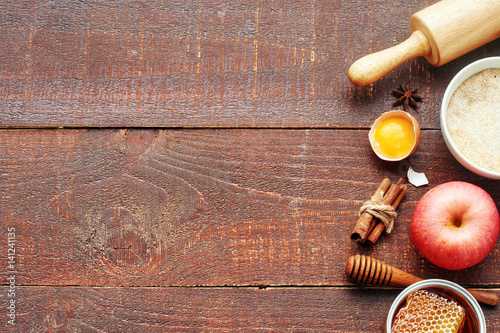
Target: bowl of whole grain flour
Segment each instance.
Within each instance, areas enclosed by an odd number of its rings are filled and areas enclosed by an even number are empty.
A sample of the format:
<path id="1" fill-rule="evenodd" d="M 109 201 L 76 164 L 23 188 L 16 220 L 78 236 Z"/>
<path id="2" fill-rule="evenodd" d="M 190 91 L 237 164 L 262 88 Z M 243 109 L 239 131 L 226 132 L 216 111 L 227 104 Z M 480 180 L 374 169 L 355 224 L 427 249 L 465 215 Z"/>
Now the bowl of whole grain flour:
<path id="1" fill-rule="evenodd" d="M 481 176 L 493 179 L 500 179 L 500 57 L 492 57 L 479 60 L 465 67 L 453 78 L 446 90 L 442 101 L 440 119 L 443 137 L 448 148 L 453 155 L 464 167 Z"/>

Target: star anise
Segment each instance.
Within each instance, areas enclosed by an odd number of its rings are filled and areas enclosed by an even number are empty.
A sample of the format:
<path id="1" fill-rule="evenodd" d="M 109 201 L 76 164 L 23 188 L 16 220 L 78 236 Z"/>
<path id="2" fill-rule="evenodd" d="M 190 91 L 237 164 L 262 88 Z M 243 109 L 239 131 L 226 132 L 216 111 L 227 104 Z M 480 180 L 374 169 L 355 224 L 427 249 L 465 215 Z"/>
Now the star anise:
<path id="1" fill-rule="evenodd" d="M 400 84 L 398 89 L 392 91 L 392 94 L 397 98 L 392 105 L 395 106 L 403 105 L 403 110 L 407 112 L 408 106 L 409 106 L 416 110 L 420 109 L 418 102 L 422 102 L 423 98 L 416 94 L 419 89 L 410 90 L 409 83 L 404 87 Z"/>

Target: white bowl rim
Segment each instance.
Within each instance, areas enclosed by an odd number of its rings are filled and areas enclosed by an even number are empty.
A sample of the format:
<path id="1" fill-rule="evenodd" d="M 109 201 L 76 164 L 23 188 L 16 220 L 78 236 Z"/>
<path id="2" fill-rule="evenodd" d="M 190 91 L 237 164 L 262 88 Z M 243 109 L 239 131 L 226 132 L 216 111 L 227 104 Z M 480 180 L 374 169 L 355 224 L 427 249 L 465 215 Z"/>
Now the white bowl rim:
<path id="1" fill-rule="evenodd" d="M 441 279 L 427 279 L 415 283 L 405 288 L 396 298 L 393 302 L 388 313 L 386 320 L 386 332 L 391 332 L 392 328 L 392 316 L 396 315 L 396 310 L 399 305 L 406 297 L 410 293 L 417 290 L 427 287 L 435 287 L 435 286 L 448 288 L 453 289 L 461 293 L 466 299 L 477 313 L 478 320 L 481 327 L 482 328 L 479 333 L 486 333 L 486 321 L 481 307 L 477 301 L 466 289 L 459 285 L 453 282 L 447 280 Z"/>
<path id="2" fill-rule="evenodd" d="M 460 163 L 469 170 L 483 177 L 494 179 L 500 179 L 500 172 L 495 172 L 479 166 L 463 155 L 452 140 L 449 133 L 446 123 L 446 113 L 449 101 L 457 88 L 467 79 L 473 75 L 483 70 L 491 68 L 500 68 L 500 57 L 488 57 L 476 61 L 468 65 L 458 72 L 450 82 L 445 91 L 442 101 L 440 114 L 441 130 L 443 137 L 448 148 L 452 154 L 457 160 Z"/>

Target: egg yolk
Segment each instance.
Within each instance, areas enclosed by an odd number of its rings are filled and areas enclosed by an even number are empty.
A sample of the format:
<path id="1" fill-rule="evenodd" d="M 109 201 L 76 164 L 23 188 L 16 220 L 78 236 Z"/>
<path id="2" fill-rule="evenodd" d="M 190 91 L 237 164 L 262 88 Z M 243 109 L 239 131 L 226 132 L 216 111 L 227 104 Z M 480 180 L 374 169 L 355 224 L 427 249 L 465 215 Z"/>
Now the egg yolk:
<path id="1" fill-rule="evenodd" d="M 400 118 L 390 118 L 383 121 L 377 128 L 375 132 L 374 138 L 378 145 L 379 152 L 389 158 L 401 158 L 408 154 L 412 149 L 415 143 L 415 135 L 412 123 L 406 119 Z"/>

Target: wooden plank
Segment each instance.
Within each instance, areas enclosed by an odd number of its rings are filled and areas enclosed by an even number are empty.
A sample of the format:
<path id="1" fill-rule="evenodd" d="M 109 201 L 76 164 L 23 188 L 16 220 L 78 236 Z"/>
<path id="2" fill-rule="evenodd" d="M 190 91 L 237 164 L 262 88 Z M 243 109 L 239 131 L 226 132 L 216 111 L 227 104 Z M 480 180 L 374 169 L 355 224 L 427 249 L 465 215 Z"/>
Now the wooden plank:
<path id="1" fill-rule="evenodd" d="M 468 172 L 456 162 L 446 148 L 439 131 L 424 131 L 420 146 L 406 163 L 390 163 L 379 160 L 369 148 L 366 130 L 108 130 L 0 130 L 0 180 L 2 191 L 0 202 L 0 221 L 2 229 L 15 227 L 17 242 L 17 268 L 22 272 L 21 285 L 154 286 L 324 286 L 351 285 L 344 276 L 343 265 L 349 256 L 357 253 L 368 254 L 423 278 L 441 277 L 466 285 L 499 286 L 500 273 L 497 269 L 500 253 L 494 250 L 483 263 L 464 271 L 447 272 L 432 265 L 421 256 L 412 244 L 409 234 L 409 225 L 415 204 L 428 189 L 446 181 L 463 180 L 477 184 L 490 193 L 498 206 L 500 194 L 496 183 Z M 404 173 L 407 164 L 428 175 L 430 186 L 417 188 L 411 186 L 401 206 L 395 231 L 371 248 L 356 245 L 349 238 L 358 210 L 385 176 L 395 181 Z"/>
<path id="2" fill-rule="evenodd" d="M 220 2 L 204 1 L 123 1 L 110 3 L 101 0 L 92 2 L 58 1 L 2 1 L 0 8 L 0 127 L 11 127 L 321 127 L 367 128 L 376 116 L 391 109 L 393 100 L 390 92 L 401 83 L 418 87 L 425 100 L 420 116 L 422 128 L 439 128 L 438 112 L 445 88 L 455 73 L 474 60 L 500 54 L 500 41 L 496 41 L 440 68 L 434 68 L 423 59 L 411 60 L 374 85 L 362 88 L 352 86 L 346 75 L 349 65 L 362 56 L 402 42 L 410 36 L 409 17 L 434 1 L 423 0 L 387 5 L 385 1 L 349 1 L 331 0 L 309 1 L 286 0 L 281 2 L 244 0 Z"/>
<path id="3" fill-rule="evenodd" d="M 399 290 L 371 290 L 316 288 L 257 289 L 251 288 L 98 288 L 78 287 L 19 287 L 17 290 L 15 327 L 10 326 L 5 315 L 0 316 L 0 327 L 7 327 L 7 332 L 135 332 L 198 332 L 202 331 L 233 332 L 270 331 L 277 332 L 347 332 L 358 333 L 383 331 L 386 315 Z M 489 332 L 499 332 L 500 323 L 494 307 L 482 306 Z M 5 295 L 7 288 L 1 287 L 0 292 Z"/>

